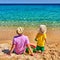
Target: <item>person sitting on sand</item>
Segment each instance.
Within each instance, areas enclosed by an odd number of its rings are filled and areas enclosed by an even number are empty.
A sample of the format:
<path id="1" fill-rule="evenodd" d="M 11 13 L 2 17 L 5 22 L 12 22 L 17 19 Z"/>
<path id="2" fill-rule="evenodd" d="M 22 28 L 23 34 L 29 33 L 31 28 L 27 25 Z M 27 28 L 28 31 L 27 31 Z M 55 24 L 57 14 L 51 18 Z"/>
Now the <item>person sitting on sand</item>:
<path id="1" fill-rule="evenodd" d="M 37 48 L 36 46 L 37 53 L 40 49 L 41 53 L 44 51 L 44 47 L 46 40 L 46 31 L 47 29 L 45 25 L 40 25 L 39 29 L 39 33 L 38 31 L 36 38 L 35 37 L 35 41 L 37 41 Z"/>
<path id="2" fill-rule="evenodd" d="M 18 27 L 16 31 L 16 32 L 18 35 L 19 36 L 14 36 L 11 49 L 9 54 L 11 54 L 13 52 L 17 54 L 21 54 L 25 53 L 26 47 L 28 47 L 31 54 L 32 56 L 33 54 L 33 53 L 30 46 L 29 40 L 27 36 L 23 35 L 24 28 L 22 27 Z"/>

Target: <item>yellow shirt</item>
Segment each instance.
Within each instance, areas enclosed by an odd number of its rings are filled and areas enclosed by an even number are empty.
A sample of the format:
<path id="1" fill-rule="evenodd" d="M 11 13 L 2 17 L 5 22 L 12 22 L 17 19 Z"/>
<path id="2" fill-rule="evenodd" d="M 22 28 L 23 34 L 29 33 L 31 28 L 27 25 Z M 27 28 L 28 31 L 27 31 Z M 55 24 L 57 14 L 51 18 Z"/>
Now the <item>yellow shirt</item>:
<path id="1" fill-rule="evenodd" d="M 45 44 L 46 34 L 47 33 L 43 34 L 38 33 L 36 37 L 37 42 L 37 46 L 44 46 Z"/>

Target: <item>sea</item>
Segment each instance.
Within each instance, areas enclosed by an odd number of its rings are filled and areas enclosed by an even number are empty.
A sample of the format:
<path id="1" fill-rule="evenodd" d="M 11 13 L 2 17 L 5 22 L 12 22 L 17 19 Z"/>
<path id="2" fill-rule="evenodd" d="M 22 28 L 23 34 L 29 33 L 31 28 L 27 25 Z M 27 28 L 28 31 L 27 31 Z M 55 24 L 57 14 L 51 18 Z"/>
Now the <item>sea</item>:
<path id="1" fill-rule="evenodd" d="M 0 4 L 0 27 L 9 27 L 14 26 L 15 27 L 19 26 L 28 27 L 37 27 L 42 24 L 46 25 L 48 27 L 55 27 L 53 28 L 57 27 L 55 28 L 60 27 L 60 4 Z"/>

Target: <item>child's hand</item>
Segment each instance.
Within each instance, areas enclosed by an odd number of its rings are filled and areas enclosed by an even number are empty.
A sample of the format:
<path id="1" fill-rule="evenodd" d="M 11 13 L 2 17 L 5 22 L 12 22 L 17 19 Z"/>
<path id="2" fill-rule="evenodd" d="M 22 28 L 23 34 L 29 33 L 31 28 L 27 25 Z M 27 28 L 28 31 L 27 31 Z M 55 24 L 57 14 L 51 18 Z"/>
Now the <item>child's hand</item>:
<path id="1" fill-rule="evenodd" d="M 37 41 L 37 39 L 34 40 Z"/>
<path id="2" fill-rule="evenodd" d="M 32 54 L 29 55 L 34 56 L 33 52 Z"/>
<path id="3" fill-rule="evenodd" d="M 7 54 L 11 56 L 11 52 L 10 52 Z"/>

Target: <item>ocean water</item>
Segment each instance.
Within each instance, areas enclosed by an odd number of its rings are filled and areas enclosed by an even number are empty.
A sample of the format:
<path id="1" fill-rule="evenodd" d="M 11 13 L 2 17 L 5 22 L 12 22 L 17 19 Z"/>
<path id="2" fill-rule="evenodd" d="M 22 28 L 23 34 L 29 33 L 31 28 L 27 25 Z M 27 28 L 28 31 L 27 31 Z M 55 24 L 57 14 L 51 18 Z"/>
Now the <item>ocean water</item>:
<path id="1" fill-rule="evenodd" d="M 0 5 L 0 26 L 8 26 L 6 27 L 11 26 L 33 26 L 31 27 L 35 26 L 33 27 L 38 26 L 41 24 L 44 24 L 51 27 L 60 27 L 60 5 L 55 5 L 57 4 L 53 5 L 50 4 L 49 6 L 48 4 L 45 5 L 41 4 L 43 5 L 39 4 L 41 5 Z"/>

